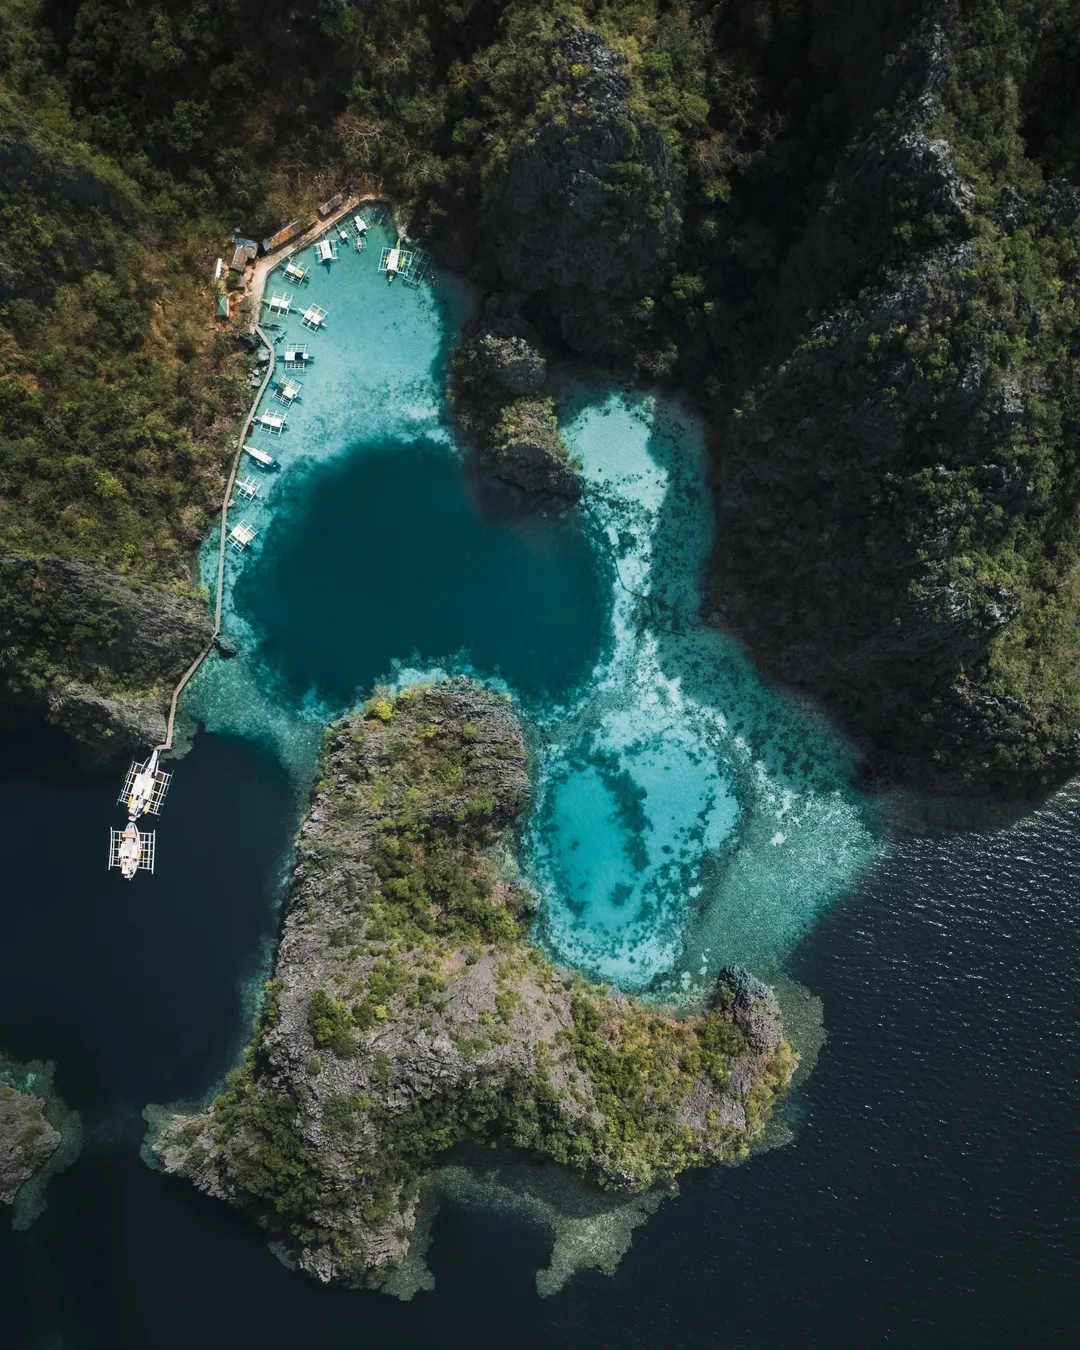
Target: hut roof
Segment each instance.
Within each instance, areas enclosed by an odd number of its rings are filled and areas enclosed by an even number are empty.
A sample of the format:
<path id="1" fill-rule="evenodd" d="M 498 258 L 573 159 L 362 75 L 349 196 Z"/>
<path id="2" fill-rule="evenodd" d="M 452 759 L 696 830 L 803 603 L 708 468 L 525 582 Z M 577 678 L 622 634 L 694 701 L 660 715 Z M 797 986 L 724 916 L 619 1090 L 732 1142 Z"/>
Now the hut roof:
<path id="1" fill-rule="evenodd" d="M 234 249 L 230 263 L 230 267 L 235 270 L 243 271 L 247 264 L 256 258 L 259 246 L 254 241 L 238 237 L 237 236 Z"/>
<path id="2" fill-rule="evenodd" d="M 273 235 L 262 241 L 262 246 L 265 253 L 269 253 L 302 231 L 304 227 L 301 221 L 297 219 L 285 225 Z"/>

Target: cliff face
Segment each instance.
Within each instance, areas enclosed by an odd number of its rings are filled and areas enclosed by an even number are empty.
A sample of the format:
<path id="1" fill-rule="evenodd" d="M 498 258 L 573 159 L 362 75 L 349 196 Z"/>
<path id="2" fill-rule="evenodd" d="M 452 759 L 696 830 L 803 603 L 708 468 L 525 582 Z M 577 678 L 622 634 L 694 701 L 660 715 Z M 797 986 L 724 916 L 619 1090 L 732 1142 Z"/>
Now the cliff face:
<path id="1" fill-rule="evenodd" d="M 669 251 L 679 224 L 677 176 L 663 134 L 633 106 L 626 58 L 610 48 L 599 33 L 558 23 L 552 75 L 547 98 L 509 156 L 504 174 L 490 196 L 489 217 L 502 276 L 514 291 L 541 293 L 566 342 L 578 352 L 607 353 L 628 346 L 627 305 L 648 294 L 670 268 Z"/>
<path id="2" fill-rule="evenodd" d="M 158 743 L 165 735 L 168 701 L 173 683 L 209 639 L 212 629 L 202 604 L 81 561 L 53 557 L 29 559 L 0 556 L 0 639 L 3 649 L 0 696 L 37 708 L 99 755 L 107 756 Z"/>
<path id="3" fill-rule="evenodd" d="M 801 312 L 817 316 L 809 330 L 787 342 L 719 435 L 716 477 L 719 523 L 707 612 L 739 633 L 768 672 L 822 700 L 857 740 L 873 778 L 948 791 L 996 790 L 1014 795 L 1043 792 L 1080 768 L 1080 635 L 1075 610 L 1078 417 L 1077 229 L 1068 191 L 1030 179 L 1024 193 L 1008 185 L 991 201 L 958 171 L 942 108 L 951 57 L 942 30 L 931 24 L 907 53 L 915 83 L 841 167 L 826 200 L 781 272 L 778 327 L 797 332 Z"/>
<path id="4" fill-rule="evenodd" d="M 496 1139 L 557 1160 L 606 1188 L 639 1190 L 692 1164 L 743 1156 L 795 1065 L 768 989 L 734 973 L 719 984 L 710 1010 L 682 1021 L 559 971 L 526 939 L 530 896 L 498 876 L 484 851 L 527 803 L 529 789 L 520 729 L 507 702 L 464 680 L 372 700 L 367 715 L 347 717 L 329 730 L 315 795 L 300 833 L 286 919 L 263 1019 L 244 1066 L 206 1112 L 172 1118 L 153 1148 L 164 1167 L 243 1209 L 287 1244 L 303 1269 L 319 1278 L 379 1283 L 407 1252 L 422 1176 L 438 1155 L 457 1142 Z"/>

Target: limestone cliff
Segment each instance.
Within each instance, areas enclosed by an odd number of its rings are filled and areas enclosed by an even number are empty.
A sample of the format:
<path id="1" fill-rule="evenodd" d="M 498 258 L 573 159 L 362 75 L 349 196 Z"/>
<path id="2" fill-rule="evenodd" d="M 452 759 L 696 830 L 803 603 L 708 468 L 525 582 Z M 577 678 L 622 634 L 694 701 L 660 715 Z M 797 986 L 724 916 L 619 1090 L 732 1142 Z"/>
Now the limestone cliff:
<path id="1" fill-rule="evenodd" d="M 721 423 L 715 464 L 719 525 L 706 613 L 735 629 L 768 672 L 822 701 L 858 743 L 872 779 L 947 791 L 1044 792 L 1080 768 L 1080 632 L 1075 605 L 1078 417 L 1077 212 L 1064 185 L 1029 182 L 1024 192 L 1008 184 L 993 198 L 960 171 L 944 113 L 956 55 L 937 19 L 926 21 L 904 54 L 909 76 L 891 108 L 839 167 L 823 205 L 781 270 L 777 326 L 785 336 L 778 353 Z"/>
<path id="2" fill-rule="evenodd" d="M 123 753 L 160 742 L 165 735 L 165 716 L 173 683 L 208 640 L 212 630 L 203 605 L 163 588 L 114 573 L 87 562 L 55 557 L 36 558 L 0 557 L 0 696 L 41 710 L 99 757 Z"/>
<path id="3" fill-rule="evenodd" d="M 627 58 L 612 49 L 599 33 L 556 20 L 550 81 L 538 108 L 526 122 L 489 196 L 488 211 L 503 279 L 513 289 L 541 294 L 565 341 L 578 352 L 595 353 L 629 348 L 628 307 L 661 281 L 670 269 L 669 250 L 678 225 L 678 178 L 663 133 L 633 104 Z"/>
<path id="4" fill-rule="evenodd" d="M 319 1279 L 379 1283 L 407 1252 L 422 1178 L 437 1156 L 456 1143 L 494 1139 L 556 1160 L 607 1189 L 642 1190 L 692 1164 L 743 1157 L 795 1066 L 770 992 L 734 972 L 720 981 L 709 1009 L 682 1020 L 558 970 L 527 939 L 531 896 L 498 873 L 485 851 L 524 807 L 530 794 L 521 731 L 509 703 L 469 682 L 457 680 L 373 699 L 366 714 L 347 717 L 330 728 L 310 809 L 300 832 L 283 933 L 263 1017 L 245 1063 L 206 1111 L 173 1117 L 153 1145 L 162 1166 L 242 1209 L 286 1244 L 301 1267 Z"/>

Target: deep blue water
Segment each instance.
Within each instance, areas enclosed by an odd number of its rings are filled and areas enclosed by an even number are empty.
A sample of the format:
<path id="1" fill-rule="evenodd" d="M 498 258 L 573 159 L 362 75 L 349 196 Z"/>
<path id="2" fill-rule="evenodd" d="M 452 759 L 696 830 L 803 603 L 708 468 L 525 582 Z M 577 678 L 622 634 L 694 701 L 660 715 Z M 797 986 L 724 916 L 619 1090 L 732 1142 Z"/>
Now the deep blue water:
<path id="1" fill-rule="evenodd" d="M 897 841 L 807 936 L 791 962 L 794 974 L 824 999 L 829 1040 L 799 1102 L 798 1141 L 735 1169 L 696 1174 L 645 1224 L 613 1277 L 585 1271 L 549 1300 L 537 1298 L 531 1272 L 548 1260 L 542 1235 L 505 1219 L 449 1208 L 437 1218 L 429 1259 L 437 1287 L 405 1304 L 383 1295 L 323 1289 L 280 1266 L 254 1227 L 138 1161 L 144 1103 L 199 1092 L 231 1062 L 244 1029 L 243 991 L 274 931 L 275 879 L 293 813 L 285 775 L 251 746 L 206 736 L 177 776 L 154 887 L 114 886 L 97 861 L 116 781 L 78 770 L 62 737 L 30 722 L 0 732 L 0 862 L 6 882 L 0 905 L 6 947 L 0 989 L 0 1043 L 16 1055 L 57 1058 L 59 1089 L 83 1112 L 87 1141 L 79 1162 L 51 1182 L 49 1209 L 27 1234 L 0 1229 L 0 1297 L 5 1348 L 179 1350 L 308 1344 L 506 1347 L 822 1347 L 1052 1347 L 1074 1345 L 1080 1180 L 1076 1120 L 1080 1051 L 1076 1029 L 1080 794 L 1068 792 L 1030 819 L 997 834 Z M 44 822 L 65 832 L 45 877 L 28 866 L 22 844 Z"/>

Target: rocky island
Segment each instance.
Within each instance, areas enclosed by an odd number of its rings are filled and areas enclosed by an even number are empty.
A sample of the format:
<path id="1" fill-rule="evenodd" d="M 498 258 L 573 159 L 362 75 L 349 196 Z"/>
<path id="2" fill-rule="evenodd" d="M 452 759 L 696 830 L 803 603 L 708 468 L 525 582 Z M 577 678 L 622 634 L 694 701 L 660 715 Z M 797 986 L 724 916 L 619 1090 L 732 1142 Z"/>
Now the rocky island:
<path id="1" fill-rule="evenodd" d="M 14 1206 L 12 1225 L 17 1229 L 27 1229 L 45 1208 L 45 1190 L 52 1175 L 70 1165 L 81 1147 L 81 1119 L 54 1091 L 53 1082 L 55 1067 L 51 1062 L 33 1061 L 21 1063 L 0 1055 L 0 1206 Z"/>
<path id="2" fill-rule="evenodd" d="M 489 850 L 529 802 L 529 783 L 521 729 L 508 700 L 465 679 L 378 695 L 329 729 L 310 809 L 301 827 L 277 963 L 254 1040 L 224 1092 L 202 1112 L 171 1117 L 152 1147 L 161 1166 L 242 1209 L 283 1243 L 301 1268 L 321 1280 L 380 1284 L 407 1253 L 425 1171 L 454 1144 L 493 1140 L 557 1162 L 603 1189 L 639 1192 L 691 1165 L 741 1158 L 789 1082 L 796 1062 L 769 990 L 743 972 L 725 972 L 700 1014 L 681 1018 L 558 969 L 528 938 L 532 895 L 498 868 Z"/>
<path id="3" fill-rule="evenodd" d="M 23 1184 L 36 1174 L 59 1146 L 61 1135 L 45 1118 L 45 1100 L 30 1093 L 20 1091 L 6 1082 L 0 1082 L 0 1204 L 11 1205 Z"/>

